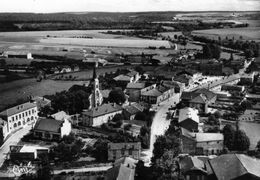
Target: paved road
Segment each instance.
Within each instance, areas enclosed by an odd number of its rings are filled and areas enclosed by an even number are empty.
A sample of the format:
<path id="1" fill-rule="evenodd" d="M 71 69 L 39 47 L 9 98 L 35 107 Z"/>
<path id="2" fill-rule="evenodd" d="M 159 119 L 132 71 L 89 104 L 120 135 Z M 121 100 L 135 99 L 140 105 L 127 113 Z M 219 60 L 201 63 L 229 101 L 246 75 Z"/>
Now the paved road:
<path id="1" fill-rule="evenodd" d="M 95 172 L 102 171 L 106 171 L 112 167 L 113 166 L 103 166 L 101 167 L 96 167 L 86 168 L 72 169 L 56 170 L 54 170 L 54 174 L 58 174 L 62 172 L 66 172 L 67 173 L 73 171 L 76 173 L 89 172 Z"/>
<path id="2" fill-rule="evenodd" d="M 11 145 L 17 145 L 17 144 L 21 139 L 24 135 L 28 134 L 30 130 L 33 127 L 30 125 L 28 125 L 23 128 L 19 130 L 10 136 L 2 146 L 1 145 L 0 152 L 0 167 L 2 166 L 6 158 L 7 153 L 8 153 L 10 148 L 8 147 Z"/>
<path id="3" fill-rule="evenodd" d="M 160 135 L 164 135 L 165 131 L 167 130 L 169 126 L 171 121 L 166 119 L 167 114 L 168 110 L 171 106 L 174 106 L 174 102 L 176 104 L 179 102 L 180 92 L 173 97 L 161 103 L 157 110 L 156 114 L 155 114 L 151 128 L 150 145 L 150 149 L 144 152 L 143 152 L 146 156 L 145 155 L 144 160 L 148 166 L 149 162 L 150 164 L 150 161 L 154 147 L 154 143 L 156 140 L 156 136 Z"/>

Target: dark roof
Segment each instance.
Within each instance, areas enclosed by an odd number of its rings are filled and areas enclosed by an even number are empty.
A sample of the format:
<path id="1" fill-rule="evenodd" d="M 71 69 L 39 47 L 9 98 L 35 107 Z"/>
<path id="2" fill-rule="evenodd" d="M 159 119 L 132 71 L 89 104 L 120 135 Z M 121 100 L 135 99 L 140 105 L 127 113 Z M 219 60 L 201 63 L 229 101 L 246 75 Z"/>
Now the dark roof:
<path id="1" fill-rule="evenodd" d="M 138 113 L 139 112 L 143 111 L 144 108 L 140 105 L 138 103 L 134 103 L 130 105 L 124 107 L 124 110 L 128 112 L 129 114 L 133 115 Z"/>
<path id="2" fill-rule="evenodd" d="M 83 112 L 84 115 L 92 117 L 97 117 L 107 114 L 119 111 L 123 110 L 122 109 L 122 107 L 116 104 L 104 104 L 102 105 Z"/>
<path id="3" fill-rule="evenodd" d="M 191 92 L 183 92 L 181 96 L 181 99 L 187 100 L 192 102 L 201 103 L 206 103 L 204 102 L 209 101 L 216 96 L 216 94 L 204 88 L 201 88 L 203 89 L 199 89 Z"/>
<path id="4" fill-rule="evenodd" d="M 247 156 L 243 154 L 226 154 L 215 158 L 211 160 L 209 160 L 210 167 L 211 167 L 218 180 L 234 179 L 246 175 L 252 175 L 258 178 L 259 180 L 260 176 L 260 160 Z"/>
<path id="5" fill-rule="evenodd" d="M 111 150 L 115 150 L 120 149 L 118 150 L 123 149 L 133 149 L 140 150 L 141 148 L 141 143 L 139 142 L 134 142 L 130 143 L 131 142 L 127 143 L 110 143 L 108 144 L 108 148 Z"/>
<path id="6" fill-rule="evenodd" d="M 124 166 L 122 163 L 121 165 L 113 167 L 108 170 L 107 169 L 107 173 L 105 179 L 106 180 L 134 180 L 134 178 L 135 170 Z"/>
<path id="7" fill-rule="evenodd" d="M 60 130 L 61 125 L 62 127 L 63 121 L 61 121 L 53 119 L 39 118 L 34 127 L 34 130 L 37 131 L 45 131 L 59 133 L 60 131 Z"/>
<path id="8" fill-rule="evenodd" d="M 207 173 L 206 168 L 206 167 L 203 161 L 202 161 L 196 157 L 188 156 L 186 156 L 180 159 L 180 168 L 181 172 L 185 173 L 189 171 L 197 170 L 201 171 L 201 172 L 206 174 Z"/>
<path id="9" fill-rule="evenodd" d="M 23 104 L 21 104 L 16 106 L 5 110 L 0 113 L 0 116 L 2 116 L 6 117 L 14 115 L 25 111 L 33 108 L 37 107 L 36 103 L 32 102 L 27 102 Z"/>

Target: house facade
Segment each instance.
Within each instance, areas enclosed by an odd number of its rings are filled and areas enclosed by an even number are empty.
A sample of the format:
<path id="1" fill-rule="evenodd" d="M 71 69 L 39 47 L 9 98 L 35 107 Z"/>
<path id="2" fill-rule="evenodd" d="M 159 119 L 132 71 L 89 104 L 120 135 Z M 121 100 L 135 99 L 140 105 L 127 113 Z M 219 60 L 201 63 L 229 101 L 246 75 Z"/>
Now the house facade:
<path id="1" fill-rule="evenodd" d="M 40 118 L 36 123 L 34 127 L 33 132 L 34 137 L 42 139 L 51 140 L 60 140 L 63 136 L 67 135 L 66 136 L 70 134 L 72 129 L 71 127 L 71 123 L 66 119 L 62 120 L 48 119 L 44 118 Z"/>
<path id="2" fill-rule="evenodd" d="M 194 133 L 190 132 L 183 128 L 181 128 L 181 147 L 182 153 L 194 154 L 201 155 L 209 155 L 220 154 L 223 150 L 224 145 L 223 144 L 224 139 L 223 134 L 219 133 Z"/>
<path id="3" fill-rule="evenodd" d="M 37 104 L 34 102 L 26 102 L 28 103 L 21 104 L 11 108 L 5 110 L 0 113 L 0 118 L 5 121 L 3 128 L 4 137 L 5 137 L 16 130 L 24 127 L 30 125 L 32 125 L 37 121 L 38 117 L 38 111 Z"/>
<path id="4" fill-rule="evenodd" d="M 108 146 L 108 160 L 111 161 L 127 156 L 138 160 L 139 158 L 140 160 L 141 152 L 141 143 L 139 142 L 136 142 L 132 143 L 109 143 Z"/>
<path id="5" fill-rule="evenodd" d="M 143 101 L 150 104 L 159 104 L 159 103 L 168 99 L 174 95 L 175 93 L 175 89 L 167 86 L 162 85 L 156 86 L 156 84 L 155 84 L 141 90 L 141 101 Z"/>
<path id="6" fill-rule="evenodd" d="M 145 83 L 128 83 L 126 89 L 126 93 L 129 97 L 129 101 L 136 102 L 140 100 L 141 90 L 141 89 L 145 88 Z"/>
<path id="7" fill-rule="evenodd" d="M 95 108 L 90 109 L 82 112 L 82 121 L 84 126 L 101 126 L 102 124 L 107 123 L 110 119 L 111 121 L 116 114 L 121 114 L 123 110 L 122 107 L 114 103 L 109 103 L 111 104 L 104 104 Z"/>

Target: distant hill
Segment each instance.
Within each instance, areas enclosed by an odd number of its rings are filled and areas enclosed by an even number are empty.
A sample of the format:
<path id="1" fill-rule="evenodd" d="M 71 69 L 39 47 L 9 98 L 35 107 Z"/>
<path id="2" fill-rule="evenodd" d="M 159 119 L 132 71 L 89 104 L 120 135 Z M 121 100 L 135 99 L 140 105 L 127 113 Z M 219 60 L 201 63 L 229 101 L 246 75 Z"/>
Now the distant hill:
<path id="1" fill-rule="evenodd" d="M 183 14 L 190 13 L 203 13 L 201 12 L 175 12 L 167 11 L 165 12 L 128 12 L 124 13 L 116 12 L 78 12 L 56 13 L 41 14 L 31 13 L 0 13 L 0 31 L 22 31 L 45 30 L 58 30 L 81 29 L 117 29 L 142 28 L 151 27 L 151 22 L 158 21 L 171 21 L 174 16 L 179 13 Z M 226 13 L 224 12 L 218 12 L 221 13 Z"/>

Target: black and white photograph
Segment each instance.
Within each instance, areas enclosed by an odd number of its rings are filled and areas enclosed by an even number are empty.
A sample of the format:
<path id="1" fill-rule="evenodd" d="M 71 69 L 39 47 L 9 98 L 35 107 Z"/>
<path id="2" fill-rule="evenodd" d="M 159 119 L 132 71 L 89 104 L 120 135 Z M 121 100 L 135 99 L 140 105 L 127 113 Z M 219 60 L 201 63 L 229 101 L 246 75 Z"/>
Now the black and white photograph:
<path id="1" fill-rule="evenodd" d="M 0 180 L 260 180 L 260 4 L 260 0 L 0 0 Z"/>

